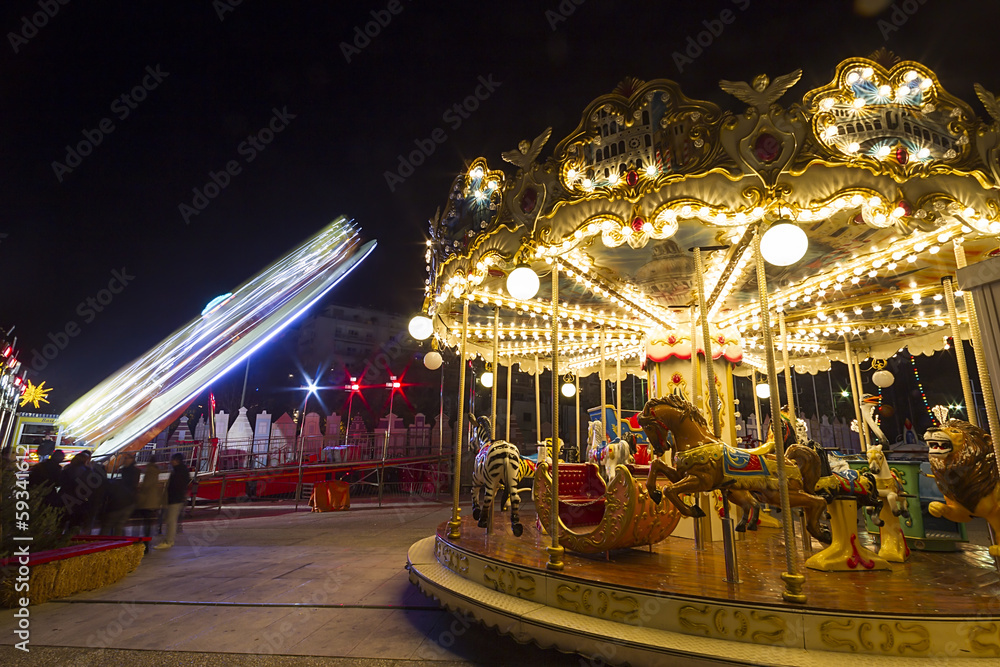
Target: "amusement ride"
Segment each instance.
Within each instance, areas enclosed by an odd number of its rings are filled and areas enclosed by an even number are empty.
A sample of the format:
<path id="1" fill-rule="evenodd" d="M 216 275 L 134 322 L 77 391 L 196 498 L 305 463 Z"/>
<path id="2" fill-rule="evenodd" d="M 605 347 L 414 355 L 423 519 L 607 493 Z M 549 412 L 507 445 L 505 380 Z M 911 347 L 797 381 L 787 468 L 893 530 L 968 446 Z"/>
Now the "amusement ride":
<path id="1" fill-rule="evenodd" d="M 473 455 L 475 517 L 462 515 L 461 475 L 454 475 L 452 518 L 409 550 L 410 580 L 442 603 L 516 638 L 617 663 L 652 664 L 680 655 L 763 664 L 824 664 L 850 653 L 876 665 L 947 659 L 950 663 L 1000 658 L 999 576 L 1000 480 L 996 434 L 999 422 L 988 370 L 997 368 L 994 252 L 1000 232 L 1000 103 L 979 84 L 975 89 L 989 117 L 947 92 L 929 68 L 882 51 L 840 62 L 830 83 L 792 99 L 802 71 L 719 85 L 735 99 L 730 109 L 686 97 L 675 81 L 627 79 L 585 108 L 579 125 L 543 159 L 551 129 L 501 155 L 513 173 L 477 157 L 454 181 L 445 204 L 430 220 L 425 303 L 410 332 L 434 340 L 428 368 L 455 354 L 460 362 L 459 406 L 466 394 L 466 361 L 481 356 L 493 371 L 490 415 L 458 414 L 454 471 Z M 937 407 L 922 463 L 895 460 L 872 416 L 873 399 L 862 394 L 863 372 L 879 387 L 893 383 L 884 361 L 905 348 L 912 355 L 930 355 L 952 347 L 969 422 Z M 514 368 L 533 375 L 551 372 L 552 444 L 539 443 L 533 490 L 537 522 L 513 499 L 510 522 L 499 520 L 504 488 L 512 493 L 529 470 L 510 452 L 534 453 L 536 442 L 510 446 L 510 376 Z M 791 375 L 829 372 L 834 361 L 847 365 L 860 452 L 833 452 L 801 427 Z M 758 373 L 766 378 L 754 392 L 774 428 L 764 444 L 751 450 L 739 448 L 737 382 L 757 383 Z M 579 425 L 579 380 L 597 374 L 602 382 L 590 444 L 561 431 L 559 414 L 574 398 Z M 607 406 L 606 385 L 630 375 L 644 379 L 649 399 L 640 413 L 626 421 L 619 404 Z M 960 536 L 972 516 L 987 519 L 991 545 L 934 540 L 935 530 L 945 523 Z M 507 367 L 507 419 L 496 414 L 502 367 Z M 973 381 L 983 390 L 987 419 L 980 424 L 974 409 Z M 617 465 L 597 466 L 623 442 L 630 451 Z M 461 439 L 471 421 L 477 426 L 466 452 Z M 970 341 L 976 365 L 966 360 L 963 341 Z"/>

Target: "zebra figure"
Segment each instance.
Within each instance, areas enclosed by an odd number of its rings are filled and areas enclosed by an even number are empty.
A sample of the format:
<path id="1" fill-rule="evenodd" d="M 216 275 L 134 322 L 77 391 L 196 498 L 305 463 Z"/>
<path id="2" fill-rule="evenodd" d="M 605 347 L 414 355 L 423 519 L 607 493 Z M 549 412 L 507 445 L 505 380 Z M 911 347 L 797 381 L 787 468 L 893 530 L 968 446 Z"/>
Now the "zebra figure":
<path id="1" fill-rule="evenodd" d="M 518 515 L 520 499 L 518 488 L 520 482 L 522 462 L 518 448 L 509 442 L 491 439 L 491 424 L 488 417 L 480 416 L 476 421 L 476 441 L 480 446 L 475 457 L 472 480 L 473 518 L 477 519 L 479 527 L 483 528 L 487 526 L 487 509 L 491 510 L 493 501 L 501 486 L 506 489 L 511 501 L 511 523 L 513 534 L 519 537 L 524 531 Z M 480 494 L 485 489 L 482 507 L 479 503 Z"/>

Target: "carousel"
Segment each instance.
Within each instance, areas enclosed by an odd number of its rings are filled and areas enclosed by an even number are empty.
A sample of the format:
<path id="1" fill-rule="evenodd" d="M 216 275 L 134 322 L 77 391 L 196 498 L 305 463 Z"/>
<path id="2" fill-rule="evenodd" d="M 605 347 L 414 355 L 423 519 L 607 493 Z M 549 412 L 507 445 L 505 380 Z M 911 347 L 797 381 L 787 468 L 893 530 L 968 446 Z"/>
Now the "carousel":
<path id="1" fill-rule="evenodd" d="M 454 470 L 472 458 L 472 511 L 454 475 L 452 519 L 410 548 L 410 580 L 445 605 L 515 638 L 613 664 L 661 664 L 683 656 L 719 662 L 789 665 L 827 664 L 850 653 L 872 664 L 909 664 L 918 660 L 970 663 L 1000 658 L 999 486 L 996 407 L 988 370 L 996 370 L 1000 217 L 1000 103 L 979 84 L 975 90 L 988 116 L 947 92 L 930 69 L 883 52 L 839 63 L 832 81 L 818 89 L 794 92 L 802 71 L 719 85 L 734 98 L 728 109 L 686 97 L 675 81 L 627 79 L 587 107 L 577 128 L 546 155 L 550 129 L 501 156 L 512 167 L 478 158 L 454 181 L 446 203 L 430 222 L 425 307 L 410 325 L 414 337 L 433 339 L 424 364 L 435 369 L 451 354 L 461 363 L 459 405 L 467 394 L 467 361 L 480 357 L 493 375 L 490 415 L 458 414 Z M 966 407 L 982 392 L 986 418 L 937 408 L 931 428 L 918 434 L 925 451 L 904 462 L 893 456 L 872 416 L 873 400 L 862 392 L 865 373 L 878 387 L 893 382 L 884 362 L 894 354 L 931 355 L 950 346 Z M 835 452 L 797 418 L 795 378 L 829 372 L 836 362 L 849 370 L 858 452 Z M 511 373 L 551 374 L 551 443 L 510 442 Z M 581 434 L 580 382 L 597 375 L 601 390 L 589 433 Z M 631 375 L 647 390 L 643 410 L 627 418 L 622 410 L 620 383 Z M 758 424 L 781 425 L 751 448 L 743 447 L 743 420 L 752 409 Z M 534 471 L 534 512 L 525 510 L 518 482 Z M 989 539 L 965 540 L 964 524 L 974 519 L 989 525 Z M 941 545 L 929 527 L 950 524 L 958 537 Z M 739 383 L 756 385 L 754 406 L 736 400 Z M 506 368 L 506 414 L 496 415 L 502 369 Z M 576 427 L 560 425 L 575 409 Z M 537 467 L 525 459 L 538 449 Z"/>

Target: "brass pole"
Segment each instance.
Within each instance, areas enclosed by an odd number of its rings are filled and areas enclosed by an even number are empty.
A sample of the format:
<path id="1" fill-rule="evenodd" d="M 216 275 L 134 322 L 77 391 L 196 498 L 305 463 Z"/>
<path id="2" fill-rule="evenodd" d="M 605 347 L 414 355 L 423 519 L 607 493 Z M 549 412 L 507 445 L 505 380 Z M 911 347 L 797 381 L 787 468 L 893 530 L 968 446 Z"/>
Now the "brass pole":
<path id="1" fill-rule="evenodd" d="M 757 382 L 757 371 L 752 368 L 752 391 L 754 403 L 756 426 L 756 434 L 759 441 L 762 442 L 766 439 L 763 435 L 762 428 L 761 417 L 760 400 L 756 392 Z"/>
<path id="2" fill-rule="evenodd" d="M 721 434 L 718 394 L 715 382 L 715 374 L 704 282 L 704 271 L 701 248 L 694 248 L 695 270 L 699 314 L 701 323 L 708 388 L 708 410 L 710 412 L 714 438 L 719 439 Z M 735 544 L 734 522 L 727 494 L 724 490 L 722 496 L 724 515 L 722 525 L 724 554 L 726 573 L 725 581 L 732 583 L 740 583 L 738 562 Z M 696 356 L 696 348 L 692 348 L 692 356 Z"/>
<path id="3" fill-rule="evenodd" d="M 942 278 L 942 284 L 948 311 L 957 364 L 962 387 L 968 421 L 974 425 L 978 426 L 978 415 L 975 406 L 967 364 L 957 314 L 952 280 L 950 276 Z"/>
<path id="4" fill-rule="evenodd" d="M 619 348 L 616 358 L 616 425 L 617 437 L 620 442 L 623 430 L 622 428 L 621 403 L 621 348 Z"/>
<path id="5" fill-rule="evenodd" d="M 581 453 L 581 430 L 580 397 L 579 376 L 578 374 L 574 376 L 575 388 L 575 395 L 576 429 L 577 455 L 578 461 L 583 461 Z"/>
<path id="6" fill-rule="evenodd" d="M 780 309 L 778 313 L 779 324 L 782 341 L 782 356 L 784 367 L 786 394 L 786 400 L 788 408 L 788 412 L 793 426 L 793 434 L 797 416 L 794 400 L 794 391 L 792 377 L 792 370 L 789 358 L 788 339 L 784 309 Z"/>
<path id="7" fill-rule="evenodd" d="M 508 365 L 506 391 L 506 403 L 505 410 L 506 414 L 505 419 L 505 440 L 510 443 L 510 424 L 511 402 L 511 392 L 512 374 L 513 366 L 512 357 L 508 355 Z"/>
<path id="8" fill-rule="evenodd" d="M 536 415 L 536 432 L 537 442 L 539 445 L 544 444 L 544 442 L 541 431 L 540 397 L 540 370 L 537 353 L 534 355 L 535 365 L 535 381 Z"/>
<path id="9" fill-rule="evenodd" d="M 700 247 L 694 249 L 696 281 L 698 293 L 699 309 L 702 331 L 708 389 L 708 399 L 709 403 L 708 410 L 711 415 L 714 437 L 719 438 L 721 433 L 720 420 L 718 412 L 718 400 L 712 351 L 704 290 L 704 271 Z"/>
<path id="10" fill-rule="evenodd" d="M 546 567 L 551 570 L 562 570 L 564 566 L 563 559 L 564 549 L 559 543 L 559 503 L 558 499 L 559 487 L 558 473 L 559 467 L 559 448 L 558 444 L 559 424 L 558 350 L 559 342 L 559 327 L 558 304 L 559 293 L 558 274 L 559 264 L 553 261 L 552 270 L 552 310 L 551 314 L 552 330 L 552 399 L 553 403 L 552 436 L 553 447 L 551 473 L 552 482 L 551 489 L 551 517 L 550 534 L 553 542 L 547 549 L 549 557 Z"/>
<path id="11" fill-rule="evenodd" d="M 754 233 L 753 241 L 760 306 L 761 328 L 763 333 L 765 358 L 768 372 L 768 382 L 771 394 L 770 407 L 775 446 L 777 468 L 782 516 L 782 523 L 785 546 L 786 570 L 781 576 L 785 584 L 785 589 L 782 594 L 783 599 L 789 602 L 804 603 L 807 599 L 802 589 L 805 579 L 804 575 L 798 573 L 797 553 L 795 549 L 789 500 L 783 438 L 781 436 L 781 418 L 778 403 L 778 386 L 769 311 L 764 259 L 760 251 L 761 228 L 758 226 Z"/>
<path id="12" fill-rule="evenodd" d="M 867 441 L 865 431 L 865 425 L 862 419 L 860 407 L 860 385 L 854 373 L 854 365 L 853 352 L 851 348 L 849 339 L 847 334 L 844 334 L 845 346 L 845 361 L 848 371 L 852 397 L 852 402 L 855 412 L 858 429 L 859 441 L 862 452 L 867 452 Z"/>
<path id="13" fill-rule="evenodd" d="M 987 415 L 989 430 L 993 438 L 994 450 L 997 454 L 996 464 L 1000 468 L 1000 438 L 996 435 L 1000 433 L 1000 428 L 994 394 L 983 349 L 974 297 L 971 291 L 965 291 L 964 296 L 969 322 L 970 333 Z M 964 268 L 967 264 L 964 249 L 959 239 L 955 239 L 954 246 L 957 268 Z"/>
<path id="14" fill-rule="evenodd" d="M 460 352 L 459 356 L 460 364 L 459 374 L 458 409 L 456 429 L 456 440 L 453 477 L 453 497 L 452 518 L 448 523 L 449 531 L 447 536 L 451 539 L 459 539 L 461 535 L 460 527 L 461 523 L 460 511 L 461 457 L 463 442 L 463 416 L 464 395 L 466 376 L 466 349 L 468 329 L 469 307 L 469 302 L 466 298 L 463 303 L 462 336 L 459 348 Z"/>
<path id="15" fill-rule="evenodd" d="M 601 439 L 602 443 L 606 438 L 607 428 L 607 418 L 605 406 L 606 402 L 606 334 L 603 324 L 601 327 L 600 342 L 600 404 L 599 417 L 603 431 L 602 430 Z"/>
<path id="16" fill-rule="evenodd" d="M 700 385 L 701 375 L 698 363 L 697 344 L 697 323 L 696 310 L 694 304 L 689 308 L 691 328 L 690 338 L 691 346 L 691 359 L 692 369 L 691 371 L 692 385 L 690 392 L 690 402 L 697 408 L 700 400 Z"/>
<path id="17" fill-rule="evenodd" d="M 863 394 L 863 390 L 861 364 L 861 352 L 855 352 L 853 357 L 854 363 L 854 369 L 858 391 L 858 404 L 860 407 Z M 870 430 L 866 423 L 863 430 L 866 449 L 871 447 L 874 443 L 874 435 Z"/>
<path id="18" fill-rule="evenodd" d="M 491 439 L 496 439 L 497 405 L 497 392 L 499 377 L 499 355 L 498 351 L 499 331 L 499 306 L 495 306 L 494 311 L 493 337 L 492 358 L 493 381 L 491 389 Z"/>

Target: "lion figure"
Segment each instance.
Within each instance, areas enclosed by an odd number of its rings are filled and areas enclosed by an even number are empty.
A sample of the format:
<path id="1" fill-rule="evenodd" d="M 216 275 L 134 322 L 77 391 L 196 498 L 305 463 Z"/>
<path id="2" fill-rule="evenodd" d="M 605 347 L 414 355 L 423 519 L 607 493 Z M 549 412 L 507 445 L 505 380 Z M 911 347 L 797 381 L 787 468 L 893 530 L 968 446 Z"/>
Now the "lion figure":
<path id="1" fill-rule="evenodd" d="M 936 484 L 945 498 L 945 503 L 931 502 L 928 509 L 931 515 L 962 523 L 969 521 L 972 517 L 982 517 L 989 523 L 995 534 L 1000 534 L 1000 477 L 990 435 L 981 429 L 965 421 L 952 419 L 945 424 L 931 429 L 924 435 L 929 449 L 929 460 Z M 1000 547 L 994 545 L 990 547 L 991 555 L 1000 556 Z"/>

